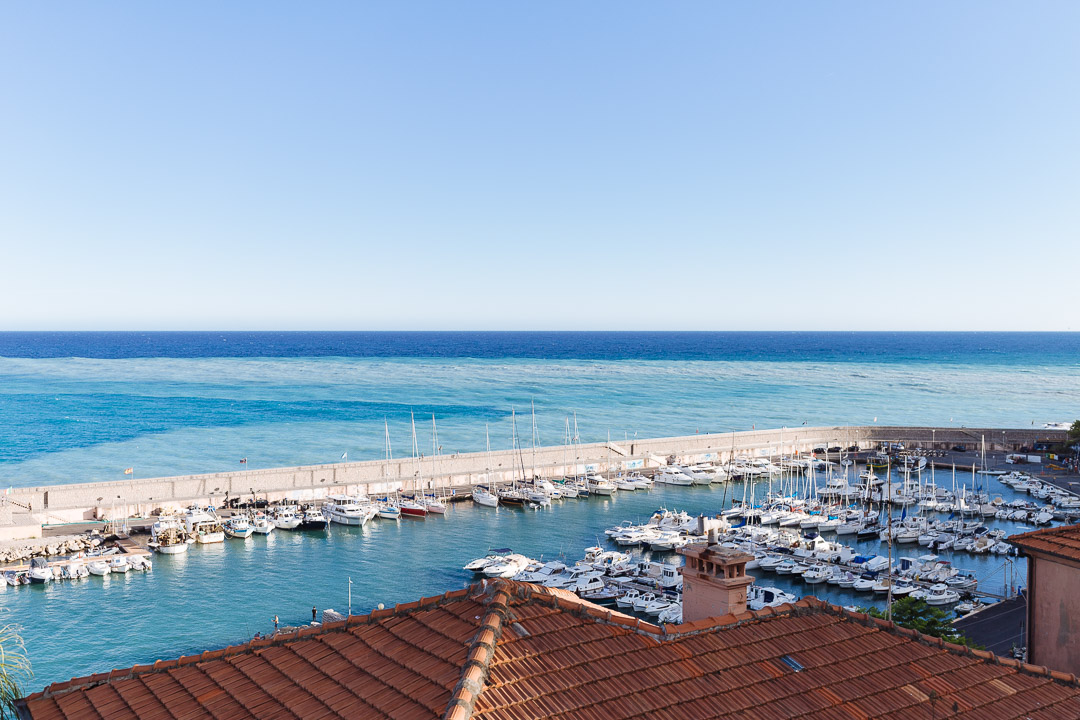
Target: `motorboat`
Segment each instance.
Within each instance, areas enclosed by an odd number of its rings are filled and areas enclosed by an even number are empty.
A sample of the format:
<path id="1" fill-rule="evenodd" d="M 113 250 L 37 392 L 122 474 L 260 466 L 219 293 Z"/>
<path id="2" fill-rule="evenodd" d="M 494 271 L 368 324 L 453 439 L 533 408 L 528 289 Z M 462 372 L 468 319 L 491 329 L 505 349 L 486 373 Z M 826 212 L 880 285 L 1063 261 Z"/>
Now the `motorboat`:
<path id="1" fill-rule="evenodd" d="M 664 597 L 660 597 L 645 606 L 644 613 L 650 615 L 658 615 L 669 607 L 670 607 L 673 601 Z"/>
<path id="2" fill-rule="evenodd" d="M 612 482 L 598 475 L 589 475 L 587 485 L 590 494 L 596 495 L 607 496 L 614 494 L 617 490 L 617 486 Z"/>
<path id="3" fill-rule="evenodd" d="M 490 550 L 488 554 L 480 558 L 475 559 L 466 564 L 462 569 L 469 572 L 480 573 L 487 567 L 498 562 L 502 562 L 513 551 L 509 548 L 503 548 Z"/>
<path id="4" fill-rule="evenodd" d="M 345 495 L 329 495 L 328 503 L 324 505 L 324 513 L 330 522 L 346 525 L 364 525 L 375 515 L 374 507 L 369 504 L 362 504 L 357 497 Z"/>
<path id="5" fill-rule="evenodd" d="M 617 606 L 621 608 L 632 608 L 634 603 L 642 593 L 636 589 L 632 589 L 617 597 L 616 602 Z"/>
<path id="6" fill-rule="evenodd" d="M 693 479 L 676 467 L 663 467 L 654 477 L 654 482 L 667 485 L 686 486 L 694 485 Z"/>
<path id="7" fill-rule="evenodd" d="M 523 570 L 529 564 L 530 559 L 522 555 L 515 554 L 511 554 L 503 557 L 498 561 L 484 567 L 481 572 L 487 577 L 498 578 L 511 578 Z"/>
<path id="8" fill-rule="evenodd" d="M 109 563 L 107 561 L 99 559 L 89 562 L 86 567 L 89 573 L 93 575 L 102 576 L 110 574 L 111 570 Z"/>
<path id="9" fill-rule="evenodd" d="M 658 621 L 665 624 L 680 624 L 682 621 L 682 603 L 678 601 L 672 603 L 664 610 L 659 614 Z"/>
<path id="10" fill-rule="evenodd" d="M 294 530 L 298 528 L 302 520 L 297 514 L 294 506 L 285 505 L 275 507 L 271 515 L 271 519 L 276 529 L 285 530 Z"/>
<path id="11" fill-rule="evenodd" d="M 640 594 L 637 598 L 635 598 L 632 604 L 632 609 L 637 612 L 644 612 L 646 607 L 651 603 L 655 602 L 657 598 L 656 594 L 649 592 Z"/>
<path id="12" fill-rule="evenodd" d="M 780 590 L 778 588 L 753 584 L 747 587 L 747 607 L 752 610 L 760 610 L 766 607 L 775 607 L 784 604 L 794 603 L 798 600 L 794 595 Z"/>
<path id="13" fill-rule="evenodd" d="M 228 538 L 246 539 L 252 535 L 254 530 L 246 515 L 235 515 L 227 519 L 223 524 L 223 530 Z"/>
<path id="14" fill-rule="evenodd" d="M 251 522 L 253 533 L 267 535 L 273 531 L 275 526 L 265 514 L 265 513 L 260 512 L 255 514 Z"/>
<path id="15" fill-rule="evenodd" d="M 550 561 L 531 571 L 525 571 L 514 576 L 513 580 L 539 584 L 543 583 L 566 572 L 568 567 L 563 563 L 558 561 Z"/>
<path id="16" fill-rule="evenodd" d="M 87 569 L 85 564 L 77 563 L 69 563 L 62 568 L 61 575 L 62 579 L 76 579 L 88 577 L 90 573 Z"/>
<path id="17" fill-rule="evenodd" d="M 851 588 L 852 589 L 859 592 L 868 592 L 873 590 L 877 581 L 876 578 L 863 575 L 858 578 L 852 583 Z"/>
<path id="18" fill-rule="evenodd" d="M 924 599 L 927 604 L 933 606 L 938 606 L 954 604 L 960 601 L 960 594 L 954 590 L 952 590 L 945 584 L 933 584 L 929 589 L 928 593 Z"/>
<path id="19" fill-rule="evenodd" d="M 329 519 L 318 506 L 312 504 L 303 507 L 300 513 L 301 522 L 299 528 L 306 530 L 326 530 L 329 526 Z"/>
<path id="20" fill-rule="evenodd" d="M 142 571 L 144 572 L 152 570 L 152 562 L 144 556 L 140 555 L 134 555 L 127 558 L 128 564 L 131 570 Z"/>
<path id="21" fill-rule="evenodd" d="M 29 571 L 27 573 L 31 583 L 39 584 L 52 581 L 54 578 L 53 568 L 49 566 L 48 561 L 43 557 L 35 557 L 31 559 Z"/>
<path id="22" fill-rule="evenodd" d="M 827 581 L 831 573 L 829 568 L 824 565 L 819 565 L 811 568 L 802 574 L 803 581 L 809 584 L 817 584 Z"/>
<path id="23" fill-rule="evenodd" d="M 110 559 L 109 566 L 111 573 L 118 573 L 125 574 L 131 569 L 127 559 L 122 556 L 117 556 Z"/>

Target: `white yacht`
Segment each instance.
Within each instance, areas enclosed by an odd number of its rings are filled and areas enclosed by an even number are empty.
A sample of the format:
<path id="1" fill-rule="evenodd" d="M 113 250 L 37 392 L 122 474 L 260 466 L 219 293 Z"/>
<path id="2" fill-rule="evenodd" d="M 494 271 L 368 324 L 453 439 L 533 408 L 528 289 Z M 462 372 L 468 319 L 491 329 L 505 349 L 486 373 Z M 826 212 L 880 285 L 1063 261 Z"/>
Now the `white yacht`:
<path id="1" fill-rule="evenodd" d="M 364 525 L 378 512 L 374 506 L 361 503 L 358 498 L 346 495 L 330 495 L 327 503 L 324 507 L 324 513 L 331 522 L 347 525 Z"/>
<path id="2" fill-rule="evenodd" d="M 693 479 L 676 467 L 663 467 L 654 477 L 654 481 L 661 484 L 683 486 L 689 486 L 694 484 Z"/>

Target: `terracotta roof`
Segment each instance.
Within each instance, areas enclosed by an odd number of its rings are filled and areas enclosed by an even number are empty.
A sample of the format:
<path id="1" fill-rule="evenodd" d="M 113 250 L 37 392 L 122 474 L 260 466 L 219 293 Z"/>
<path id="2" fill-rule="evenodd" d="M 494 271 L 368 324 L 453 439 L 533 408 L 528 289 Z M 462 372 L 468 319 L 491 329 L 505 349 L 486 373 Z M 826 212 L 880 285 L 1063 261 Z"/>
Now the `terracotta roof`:
<path id="1" fill-rule="evenodd" d="M 499 580 L 340 622 L 212 652 L 54 684 L 20 702 L 22 716 L 41 720 L 64 718 L 443 718 L 447 720 L 552 718 L 592 720 L 633 717 L 680 720 L 703 718 L 810 718 L 823 720 L 863 718 L 1080 718 L 1080 688 L 1075 677 L 953 645 L 809 598 L 792 605 L 661 628 L 585 602 L 566 592 Z"/>
<path id="2" fill-rule="evenodd" d="M 1007 541 L 1026 551 L 1037 552 L 1072 560 L 1080 561 L 1080 525 L 1064 525 L 1062 526 L 1046 528 L 1008 537 Z"/>

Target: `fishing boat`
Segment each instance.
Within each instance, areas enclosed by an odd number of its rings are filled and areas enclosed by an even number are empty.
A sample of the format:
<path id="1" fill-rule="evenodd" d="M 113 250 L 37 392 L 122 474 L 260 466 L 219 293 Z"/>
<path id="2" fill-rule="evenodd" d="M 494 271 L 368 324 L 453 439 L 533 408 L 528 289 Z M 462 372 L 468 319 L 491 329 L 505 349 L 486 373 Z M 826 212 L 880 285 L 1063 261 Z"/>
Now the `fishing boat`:
<path id="1" fill-rule="evenodd" d="M 246 539 L 252 535 L 254 530 L 246 515 L 241 514 L 232 516 L 225 521 L 222 526 L 227 537 L 238 539 Z"/>
<path id="2" fill-rule="evenodd" d="M 205 510 L 193 505 L 185 514 L 185 531 L 199 543 L 204 544 L 224 542 L 225 537 L 224 530 L 217 515 L 212 510 Z"/>
<path id="3" fill-rule="evenodd" d="M 312 504 L 303 507 L 300 514 L 301 522 L 299 528 L 306 530 L 324 530 L 328 528 L 329 524 L 329 520 L 318 506 Z"/>
<path id="4" fill-rule="evenodd" d="M 301 519 L 297 514 L 294 506 L 286 505 L 282 505 L 274 508 L 270 517 L 276 529 L 291 530 L 297 529 L 300 525 Z"/>
<path id="5" fill-rule="evenodd" d="M 265 514 L 261 512 L 256 513 L 251 522 L 251 526 L 254 533 L 257 534 L 268 535 L 273 531 L 275 526 Z"/>
<path id="6" fill-rule="evenodd" d="M 187 551 L 188 545 L 193 542 L 186 530 L 184 520 L 177 516 L 161 516 L 151 527 L 151 538 L 147 546 L 162 554 L 179 554 Z"/>

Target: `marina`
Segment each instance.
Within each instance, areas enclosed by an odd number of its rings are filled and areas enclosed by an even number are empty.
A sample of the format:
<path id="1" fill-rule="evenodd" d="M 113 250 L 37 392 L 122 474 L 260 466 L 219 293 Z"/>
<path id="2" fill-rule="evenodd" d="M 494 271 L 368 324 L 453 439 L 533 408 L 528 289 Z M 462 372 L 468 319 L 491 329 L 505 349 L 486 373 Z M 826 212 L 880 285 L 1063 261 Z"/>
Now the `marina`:
<path id="1" fill-rule="evenodd" d="M 759 567 L 752 569 L 762 604 L 812 594 L 843 606 L 882 606 L 887 595 L 830 582 L 834 570 L 857 579 L 871 571 L 880 582 L 890 549 L 879 533 L 838 535 L 827 528 L 803 528 L 804 516 L 796 524 L 765 523 L 771 477 L 775 504 L 789 506 L 801 489 L 815 488 L 804 507 L 828 518 L 838 507 L 865 516 L 858 497 L 829 507 L 821 504 L 820 491 L 829 487 L 829 472 L 785 470 L 771 476 L 765 464 L 733 463 L 709 482 L 687 483 L 674 477 L 678 461 L 661 471 L 633 471 L 621 477 L 567 478 L 558 483 L 490 485 L 494 508 L 463 493 L 445 497 L 442 513 L 388 519 L 377 511 L 396 505 L 396 497 L 334 496 L 323 503 L 276 504 L 257 498 L 237 498 L 236 507 L 202 508 L 202 523 L 161 518 L 129 521 L 130 542 L 149 549 L 154 538 L 169 527 L 190 527 L 211 542 L 184 542 L 184 552 L 155 554 L 152 573 L 110 575 L 7 588 L 3 603 L 24 618 L 27 642 L 40 660 L 36 671 L 45 681 L 65 675 L 67 664 L 88 660 L 75 646 L 86 642 L 120 666 L 223 641 L 238 641 L 268 629 L 266 618 L 280 616 L 287 625 L 306 622 L 312 606 L 346 613 L 350 596 L 355 608 L 407 601 L 434 586 L 463 587 L 475 579 L 464 567 L 493 548 L 509 548 L 542 566 L 530 568 L 527 560 L 512 573 L 539 572 L 553 561 L 571 569 L 589 547 L 629 557 L 619 564 L 645 569 L 645 576 L 611 575 L 582 588 L 582 596 L 611 603 L 636 590 L 645 618 L 677 620 L 673 603 L 682 557 L 675 546 L 705 541 L 698 524 L 706 518 L 724 541 L 760 554 L 759 563 L 777 556 L 804 564 L 802 573 Z M 977 586 L 960 588 L 964 600 L 990 601 L 1013 594 L 1025 575 L 1024 560 L 1011 555 L 894 543 L 895 594 L 935 588 L 924 576 L 928 554 L 940 559 L 940 580 L 974 575 Z M 1029 491 L 1043 492 L 1041 485 L 1003 475 L 986 475 L 957 468 L 956 477 L 961 497 L 982 495 L 1003 505 L 1035 502 Z M 116 645 L 107 631 L 93 639 L 73 636 L 74 629 L 57 632 L 51 623 L 65 612 L 86 612 L 86 603 L 105 608 L 134 640 Z M 921 518 L 928 528 L 953 521 L 942 510 L 949 495 L 932 511 L 914 504 L 888 506 L 896 523 Z M 979 512 L 987 536 L 1001 538 L 1028 526 Z M 251 524 L 270 523 L 264 532 L 225 537 L 224 528 L 242 516 Z M 663 507 L 679 524 L 653 532 L 631 527 L 645 523 Z M 853 479 L 863 466 L 836 463 L 831 472 Z M 559 497 L 541 503 L 527 498 L 549 484 Z M 302 518 L 318 509 L 324 522 L 304 528 Z M 754 505 L 762 512 L 748 520 L 733 512 Z M 231 592 L 243 592 L 242 608 L 223 600 Z M 949 609 L 959 605 L 962 598 L 939 594 Z M 507 493 L 524 499 L 519 505 L 500 502 Z M 752 479 L 741 467 L 766 469 Z M 660 474 L 672 476 L 673 483 L 656 481 Z M 208 619 L 189 630 L 194 617 Z M 828 572 L 815 582 L 815 568 Z M 950 482 L 936 484 L 952 493 Z"/>

